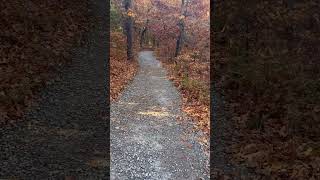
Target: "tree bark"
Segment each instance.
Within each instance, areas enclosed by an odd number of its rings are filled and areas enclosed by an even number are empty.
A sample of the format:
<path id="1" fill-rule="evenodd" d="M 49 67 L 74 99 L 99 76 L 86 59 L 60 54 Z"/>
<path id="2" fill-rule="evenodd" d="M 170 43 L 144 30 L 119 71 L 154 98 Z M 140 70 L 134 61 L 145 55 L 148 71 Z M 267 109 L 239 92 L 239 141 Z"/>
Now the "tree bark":
<path id="1" fill-rule="evenodd" d="M 142 31 L 140 38 L 140 47 L 142 48 L 144 40 L 145 40 L 145 35 L 148 29 L 148 23 L 149 21 L 148 18 L 145 26 Z"/>
<path id="2" fill-rule="evenodd" d="M 176 42 L 176 47 L 175 56 L 176 58 L 179 54 L 180 53 L 183 42 L 183 36 L 182 38 L 184 31 L 184 23 L 181 21 L 183 20 L 181 20 L 178 25 L 179 25 L 179 35 Z"/>
<path id="3" fill-rule="evenodd" d="M 127 58 L 128 60 L 132 60 L 133 58 L 133 21 L 132 17 L 128 15 L 131 8 L 132 4 L 131 0 L 124 0 L 124 6 L 127 14 L 125 20 L 125 30 L 127 38 Z"/>
<path id="4" fill-rule="evenodd" d="M 178 24 L 179 28 L 179 34 L 177 38 L 176 45 L 175 55 L 173 56 L 177 57 L 179 54 L 181 50 L 181 48 L 183 44 L 184 27 L 184 19 L 180 19 Z M 183 0 L 182 0 L 181 9 L 182 12 L 181 15 L 186 15 L 185 1 Z"/>

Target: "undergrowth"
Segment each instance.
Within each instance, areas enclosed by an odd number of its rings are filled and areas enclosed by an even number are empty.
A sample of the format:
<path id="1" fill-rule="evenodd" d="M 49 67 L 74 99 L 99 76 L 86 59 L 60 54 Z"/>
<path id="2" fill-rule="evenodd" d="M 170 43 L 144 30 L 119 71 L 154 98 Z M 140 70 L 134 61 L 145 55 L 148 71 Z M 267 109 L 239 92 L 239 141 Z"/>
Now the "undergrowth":
<path id="1" fill-rule="evenodd" d="M 315 53 L 319 50 L 319 23 L 315 17 L 315 13 L 318 5 L 309 1 L 296 3 L 291 7 L 284 2 L 273 3 L 266 1 L 253 1 L 249 3 L 242 1 L 230 1 L 226 3 L 217 2 L 215 37 L 215 80 L 223 90 L 228 104 L 227 109 L 232 116 L 232 121 L 236 126 L 236 138 L 238 143 L 232 147 L 234 162 L 242 163 L 252 167 L 266 175 L 279 179 L 311 179 L 320 176 L 319 166 L 320 158 L 319 154 L 320 130 L 320 93 L 320 73 L 319 54 Z M 247 3 L 241 7 L 240 3 Z"/>
<path id="2" fill-rule="evenodd" d="M 182 109 L 185 112 L 196 121 L 196 129 L 201 130 L 207 135 L 200 139 L 201 142 L 208 145 L 208 137 L 209 133 L 210 125 L 209 107 L 210 103 L 209 68 L 209 62 L 202 57 L 198 52 L 185 50 L 181 55 L 180 54 L 177 58 L 173 58 L 169 56 L 167 58 L 159 56 L 165 68 L 169 70 L 169 79 L 173 81 L 175 86 L 178 88 L 182 95 L 183 106 Z M 157 54 L 162 54 L 165 49 L 157 48 Z"/>
<path id="3" fill-rule="evenodd" d="M 137 71 L 138 65 L 135 57 L 135 59 L 132 62 L 127 60 L 125 41 L 125 37 L 123 33 L 121 32 L 113 31 L 112 33 L 111 31 L 110 53 L 110 81 L 111 79 L 110 86 L 110 98 L 112 101 L 116 100 L 129 81 L 132 80 Z"/>
<path id="4" fill-rule="evenodd" d="M 1 58 L 0 67 L 0 99 L 1 103 L 0 110 L 0 125 L 5 124 L 10 125 L 23 116 L 25 110 L 30 104 L 40 89 L 44 87 L 52 77 L 53 72 L 59 67 L 63 66 L 71 60 L 70 55 L 70 50 L 76 43 L 81 44 L 82 35 L 88 30 L 89 25 L 87 13 L 87 2 L 74 0 L 68 1 L 54 0 L 34 1 L 36 0 L 24 1 L 21 0 L 17 1 L 5 1 L 1 3 L 0 20 L 0 42 L 1 40 L 0 53 Z"/>

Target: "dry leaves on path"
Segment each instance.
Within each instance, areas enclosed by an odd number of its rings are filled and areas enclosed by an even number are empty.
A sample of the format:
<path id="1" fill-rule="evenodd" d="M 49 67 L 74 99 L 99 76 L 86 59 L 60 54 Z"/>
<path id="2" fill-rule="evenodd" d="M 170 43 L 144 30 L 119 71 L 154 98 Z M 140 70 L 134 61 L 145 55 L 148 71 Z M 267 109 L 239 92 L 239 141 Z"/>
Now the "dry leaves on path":
<path id="1" fill-rule="evenodd" d="M 179 56 L 176 60 L 176 64 L 162 59 L 162 63 L 164 67 L 168 70 L 169 74 L 168 73 L 169 78 L 174 84 L 182 94 L 182 103 L 183 101 L 182 109 L 185 113 L 191 117 L 197 122 L 195 127 L 197 130 L 201 130 L 205 133 L 204 137 L 200 138 L 200 142 L 206 145 L 209 145 L 210 118 L 209 105 L 210 98 L 209 89 L 209 63 L 205 62 L 191 60 L 193 59 L 190 57 L 191 52 L 187 52 L 184 54 Z"/>

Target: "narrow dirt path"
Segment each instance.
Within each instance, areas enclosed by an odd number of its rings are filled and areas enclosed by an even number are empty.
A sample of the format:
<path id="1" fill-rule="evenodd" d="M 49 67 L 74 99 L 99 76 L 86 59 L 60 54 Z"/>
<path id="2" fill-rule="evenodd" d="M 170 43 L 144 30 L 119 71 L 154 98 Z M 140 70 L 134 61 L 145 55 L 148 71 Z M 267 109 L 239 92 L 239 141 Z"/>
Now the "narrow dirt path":
<path id="1" fill-rule="evenodd" d="M 192 131 L 192 125 L 185 115 L 180 110 L 181 105 L 179 93 L 166 77 L 166 71 L 161 67 L 160 62 L 156 60 L 151 51 L 141 51 L 139 55 L 140 70 L 132 82 L 123 93 L 118 102 L 111 104 L 111 130 L 110 134 L 111 142 L 111 179 L 117 179 L 121 180 L 130 179 L 173 179 L 177 180 L 190 179 L 209 179 L 209 164 L 208 162 L 209 158 L 203 147 L 198 143 L 196 139 L 199 135 Z M 182 117 L 183 121 L 179 121 L 180 117 Z"/>
<path id="2" fill-rule="evenodd" d="M 109 174 L 109 143 L 107 127 L 107 122 L 105 118 L 108 109 L 106 89 L 108 83 L 106 73 L 107 69 L 106 62 L 108 56 L 107 51 L 107 36 L 108 36 L 106 19 L 108 18 L 107 9 L 107 1 L 102 0 L 90 1 L 91 11 L 95 26 L 90 31 L 88 39 L 90 43 L 88 47 L 76 48 L 74 51 L 74 57 L 70 66 L 61 70 L 60 76 L 60 80 L 54 82 L 41 93 L 39 103 L 30 109 L 22 123 L 17 128 L 9 129 L 0 127 L 0 179 L 9 179 L 15 177 L 19 179 L 65 179 L 66 176 L 72 176 L 76 179 L 108 179 Z"/>

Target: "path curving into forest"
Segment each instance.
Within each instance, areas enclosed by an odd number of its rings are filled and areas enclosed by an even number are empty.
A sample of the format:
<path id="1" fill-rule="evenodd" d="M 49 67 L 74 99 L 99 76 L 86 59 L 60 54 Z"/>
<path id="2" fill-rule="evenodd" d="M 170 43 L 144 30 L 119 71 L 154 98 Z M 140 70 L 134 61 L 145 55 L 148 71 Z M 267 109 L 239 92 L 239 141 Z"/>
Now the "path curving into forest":
<path id="1" fill-rule="evenodd" d="M 111 171 L 110 173 L 111 179 L 117 180 L 130 179 L 193 179 L 209 179 L 209 158 L 203 147 L 196 140 L 199 135 L 192 131 L 192 126 L 191 122 L 188 118 L 180 109 L 181 105 L 179 92 L 166 77 L 166 71 L 155 58 L 152 51 L 143 51 L 139 53 L 139 60 L 140 68 L 138 73 L 131 83 L 121 95 L 119 100 L 111 105 L 111 125 L 110 129 L 111 147 Z M 182 121 L 176 120 L 182 117 Z"/>

